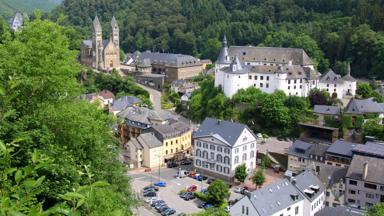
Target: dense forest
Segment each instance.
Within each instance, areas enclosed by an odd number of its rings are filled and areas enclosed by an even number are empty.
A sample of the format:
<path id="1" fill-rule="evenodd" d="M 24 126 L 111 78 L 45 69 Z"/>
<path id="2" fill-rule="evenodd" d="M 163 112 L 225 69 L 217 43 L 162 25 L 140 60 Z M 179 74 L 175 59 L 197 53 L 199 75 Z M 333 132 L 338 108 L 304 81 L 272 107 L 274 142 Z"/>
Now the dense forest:
<path id="1" fill-rule="evenodd" d="M 380 79 L 384 78 L 384 22 L 384 0 L 378 0 L 222 0 L 112 0 L 108 1 L 100 0 L 66 0 L 50 15 L 54 20 L 58 19 L 64 24 L 76 26 L 84 38 L 89 35 L 91 20 L 96 14 L 102 18 L 104 29 L 108 29 L 108 22 L 114 14 L 117 18 L 121 29 L 121 46 L 127 52 L 132 52 L 136 50 L 150 50 L 191 54 L 204 58 L 215 60 L 221 45 L 221 37 L 226 34 L 231 45 L 254 45 L 292 47 L 300 47 L 305 49 L 316 62 L 321 73 L 330 67 L 340 73 L 345 73 L 346 61 L 352 61 L 352 74 L 357 77 L 372 78 Z"/>
<path id="2" fill-rule="evenodd" d="M 8 18 L 18 11 L 24 13 L 31 13 L 35 11 L 33 10 L 40 10 L 44 12 L 46 12 L 51 10 L 57 6 L 63 1 L 61 0 L 0 0 L 0 17 L 7 18 Z"/>

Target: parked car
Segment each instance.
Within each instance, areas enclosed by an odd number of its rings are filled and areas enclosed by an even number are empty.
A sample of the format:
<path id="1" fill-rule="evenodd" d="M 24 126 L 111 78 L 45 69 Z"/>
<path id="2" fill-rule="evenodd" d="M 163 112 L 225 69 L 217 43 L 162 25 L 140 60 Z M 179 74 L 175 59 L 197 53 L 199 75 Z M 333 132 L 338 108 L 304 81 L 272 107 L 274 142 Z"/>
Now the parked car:
<path id="1" fill-rule="evenodd" d="M 192 200 L 196 198 L 195 197 L 193 193 L 188 193 L 190 194 L 185 195 L 183 199 L 186 201 Z"/>
<path id="2" fill-rule="evenodd" d="M 172 162 L 168 162 L 167 164 L 167 168 L 173 168 L 178 166 L 177 163 Z"/>
<path id="3" fill-rule="evenodd" d="M 144 192 L 143 196 L 146 197 L 155 197 L 157 195 L 155 191 L 147 191 L 149 192 Z"/>
<path id="4" fill-rule="evenodd" d="M 162 212 L 161 213 L 162 216 L 166 216 L 175 214 L 177 212 L 173 209 L 170 208 Z"/>
<path id="5" fill-rule="evenodd" d="M 160 189 L 158 187 L 151 185 L 145 187 L 144 186 L 143 191 L 145 191 L 149 189 L 155 189 L 153 190 L 157 191 Z"/>
<path id="6" fill-rule="evenodd" d="M 150 188 L 146 190 L 143 190 L 143 193 L 146 193 L 152 191 L 153 192 L 157 192 L 154 190 L 156 189 Z"/>
<path id="7" fill-rule="evenodd" d="M 187 216 L 187 214 L 185 213 L 180 213 L 176 216 Z"/>
<path id="8" fill-rule="evenodd" d="M 189 172 L 185 170 L 181 170 L 177 172 L 175 176 L 176 178 L 179 177 L 179 178 L 183 178 L 187 176 L 188 176 Z"/>
<path id="9" fill-rule="evenodd" d="M 183 159 L 185 160 L 181 160 L 180 163 L 182 165 L 191 165 L 192 164 L 192 160 L 188 159 Z"/>
<path id="10" fill-rule="evenodd" d="M 206 203 L 203 208 L 206 209 L 212 208 L 214 206 L 212 204 Z"/>
<path id="11" fill-rule="evenodd" d="M 207 194 L 208 192 L 208 190 L 206 189 L 201 189 L 200 192 L 204 194 Z"/>
<path id="12" fill-rule="evenodd" d="M 214 181 L 216 180 L 212 178 L 211 178 L 207 180 L 207 184 L 210 184 Z"/>
<path id="13" fill-rule="evenodd" d="M 189 177 L 194 178 L 195 178 L 196 175 L 199 175 L 195 172 L 191 171 L 190 173 L 189 171 Z"/>
<path id="14" fill-rule="evenodd" d="M 160 187 L 166 187 L 166 182 L 162 181 L 158 181 L 160 182 L 157 182 L 153 185 Z"/>
<path id="15" fill-rule="evenodd" d="M 153 207 L 157 210 L 161 209 L 159 208 L 167 207 L 167 205 L 164 201 L 164 203 L 158 203 Z"/>
<path id="16" fill-rule="evenodd" d="M 225 209 L 226 212 L 230 212 L 230 206 L 226 206 Z"/>
<path id="17" fill-rule="evenodd" d="M 200 175 L 196 175 L 195 179 L 199 181 L 207 180 L 209 178 L 206 176 Z"/>
<path id="18" fill-rule="evenodd" d="M 241 187 L 236 187 L 234 191 L 236 193 L 243 193 L 241 192 L 245 189 Z"/>
<path id="19" fill-rule="evenodd" d="M 197 185 L 192 185 L 186 190 L 189 192 L 195 192 L 197 189 Z"/>
<path id="20" fill-rule="evenodd" d="M 192 192 L 184 192 L 186 193 L 182 193 L 180 196 L 180 198 L 184 199 L 186 197 L 192 195 Z"/>
<path id="21" fill-rule="evenodd" d="M 153 207 L 154 207 L 159 204 L 161 203 L 165 203 L 165 201 L 161 200 L 156 200 L 158 201 L 153 201 L 151 205 Z"/>
<path id="22" fill-rule="evenodd" d="M 160 213 L 164 210 L 170 207 L 167 206 L 169 205 L 163 204 L 165 205 L 160 205 L 157 209 L 158 212 Z"/>
<path id="23" fill-rule="evenodd" d="M 151 204 L 159 199 L 156 197 L 151 197 L 146 199 L 145 198 L 145 202 Z"/>

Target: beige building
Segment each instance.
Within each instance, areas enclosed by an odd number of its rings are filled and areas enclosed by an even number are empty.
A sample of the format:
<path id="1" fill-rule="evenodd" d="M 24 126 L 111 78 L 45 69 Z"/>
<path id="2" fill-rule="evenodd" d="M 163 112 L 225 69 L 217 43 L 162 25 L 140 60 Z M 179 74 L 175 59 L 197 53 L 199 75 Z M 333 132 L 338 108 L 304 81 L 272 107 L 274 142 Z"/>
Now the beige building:
<path id="1" fill-rule="evenodd" d="M 126 160 L 130 167 L 131 168 L 139 168 L 143 167 L 154 168 L 161 166 L 163 166 L 164 162 L 163 156 L 162 151 L 163 153 L 163 146 L 161 142 L 155 137 L 153 133 L 145 133 L 140 135 L 136 138 L 131 140 L 125 145 L 126 151 Z"/>
<path id="2" fill-rule="evenodd" d="M 162 144 L 163 146 L 163 156 L 166 163 L 169 160 L 178 159 L 190 154 L 192 149 L 191 141 L 192 133 L 191 129 L 188 125 L 184 123 L 179 121 L 174 123 L 169 124 L 157 125 L 153 127 L 155 135 Z"/>
<path id="3" fill-rule="evenodd" d="M 115 17 L 112 18 L 111 25 L 110 38 L 107 40 L 103 40 L 102 33 L 102 29 L 101 25 L 97 16 L 96 16 L 93 22 L 92 35 L 92 39 L 84 40 L 81 46 L 80 55 L 80 63 L 88 66 L 98 70 L 107 71 L 111 71 L 114 69 L 120 69 L 120 59 L 119 36 L 119 28 Z"/>

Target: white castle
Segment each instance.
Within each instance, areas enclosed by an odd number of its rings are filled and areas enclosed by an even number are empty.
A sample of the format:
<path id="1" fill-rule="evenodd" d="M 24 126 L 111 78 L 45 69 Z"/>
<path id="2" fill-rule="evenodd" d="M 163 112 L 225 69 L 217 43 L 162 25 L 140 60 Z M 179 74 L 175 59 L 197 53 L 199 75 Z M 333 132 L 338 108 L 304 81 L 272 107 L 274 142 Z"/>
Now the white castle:
<path id="1" fill-rule="evenodd" d="M 341 99 L 346 96 L 354 96 L 356 89 L 356 81 L 350 74 L 350 67 L 348 63 L 348 74 L 342 77 L 331 70 L 322 75 L 315 70 L 313 62 L 303 49 L 291 48 L 262 47 L 244 46 L 232 46 L 228 48 L 226 38 L 224 35 L 223 46 L 216 62 L 215 71 L 215 87 L 221 87 L 227 97 L 232 97 L 239 90 L 253 86 L 267 93 L 272 93 L 277 90 L 284 91 L 286 95 L 299 96 L 308 96 L 311 89 L 317 88 L 321 90 L 326 90 L 332 97 Z"/>

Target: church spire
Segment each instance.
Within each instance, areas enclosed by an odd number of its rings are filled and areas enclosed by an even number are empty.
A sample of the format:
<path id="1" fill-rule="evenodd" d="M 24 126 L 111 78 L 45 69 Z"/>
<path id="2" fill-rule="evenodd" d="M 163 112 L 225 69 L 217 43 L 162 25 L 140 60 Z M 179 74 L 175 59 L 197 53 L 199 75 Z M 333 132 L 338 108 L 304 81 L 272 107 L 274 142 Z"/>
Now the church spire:
<path id="1" fill-rule="evenodd" d="M 112 29 L 113 28 L 118 27 L 118 24 L 116 20 L 115 16 L 113 16 L 111 22 Z"/>
<path id="2" fill-rule="evenodd" d="M 347 75 L 350 76 L 351 76 L 351 71 L 350 62 L 348 62 L 347 65 Z"/>
<path id="3" fill-rule="evenodd" d="M 226 34 L 225 36 L 224 34 L 222 45 L 223 43 L 223 47 L 228 47 L 227 42 Z"/>
<path id="4" fill-rule="evenodd" d="M 101 31 L 101 25 L 97 15 L 96 15 L 93 21 L 93 27 L 95 31 Z"/>
<path id="5" fill-rule="evenodd" d="M 222 48 L 220 52 L 217 60 L 216 63 L 223 64 L 228 64 L 226 65 L 230 64 L 229 55 L 228 49 L 227 40 L 226 36 L 224 35 L 222 44 Z"/>
<path id="6" fill-rule="evenodd" d="M 231 71 L 234 72 L 238 71 L 243 69 L 242 65 L 238 57 L 239 56 L 235 56 L 235 57 L 230 65 Z"/>

